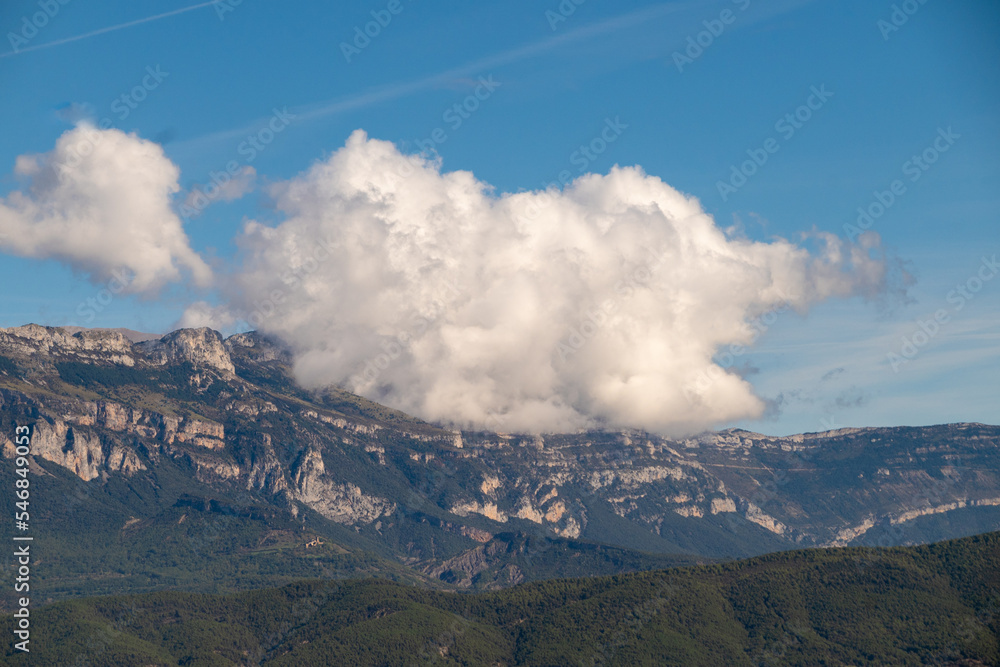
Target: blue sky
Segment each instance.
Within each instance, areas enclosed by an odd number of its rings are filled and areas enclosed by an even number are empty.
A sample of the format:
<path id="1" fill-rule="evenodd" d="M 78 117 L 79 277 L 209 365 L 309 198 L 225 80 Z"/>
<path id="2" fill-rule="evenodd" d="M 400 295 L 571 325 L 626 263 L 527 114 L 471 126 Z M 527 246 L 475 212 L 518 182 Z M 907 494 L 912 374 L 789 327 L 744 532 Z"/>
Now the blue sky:
<path id="1" fill-rule="evenodd" d="M 912 0 L 904 23 L 890 1 L 616 2 L 550 2 L 424 3 L 409 0 L 350 3 L 250 0 L 201 6 L 177 1 L 91 3 L 69 0 L 34 33 L 23 28 L 40 10 L 39 3 L 16 0 L 0 7 L 0 91 L 0 195 L 17 189 L 16 156 L 49 151 L 74 118 L 84 116 L 158 142 L 181 171 L 181 187 L 190 189 L 233 160 L 246 164 L 245 140 L 267 125 L 276 108 L 295 118 L 252 158 L 260 183 L 286 181 L 339 148 L 357 127 L 410 153 L 432 140 L 446 170 L 469 170 L 501 192 L 538 189 L 566 170 L 606 173 L 613 165 L 636 165 L 698 199 L 721 227 L 739 224 L 750 239 L 789 238 L 814 229 L 839 234 L 898 179 L 906 188 L 871 227 L 916 278 L 909 303 L 868 303 L 859 298 L 822 303 L 805 316 L 784 312 L 736 363 L 774 408 L 770 417 L 732 424 L 777 435 L 835 427 L 975 421 L 1000 423 L 996 384 L 1000 360 L 1000 278 L 982 280 L 981 289 L 959 300 L 952 291 L 988 273 L 982 262 L 1000 252 L 1000 69 L 1000 5 L 986 0 Z M 97 287 L 58 262 L 0 255 L 0 325 L 73 323 L 78 307 Z M 247 216 L 266 221 L 278 216 L 262 187 L 242 199 L 215 204 L 185 224 L 193 248 L 220 267 L 236 253 L 233 240 Z M 150 297 L 118 297 L 89 324 L 166 332 L 192 301 L 216 296 L 182 284 Z M 779 146 L 743 185 L 723 196 L 718 184 L 771 138 Z M 907 362 L 893 369 L 888 358 L 942 309 L 947 318 Z M 578 148 L 600 134 L 608 118 L 628 127 L 602 154 L 582 159 Z M 449 110 L 475 92 L 482 76 L 500 85 L 459 123 Z M 832 93 L 792 132 L 775 124 L 810 100 L 815 88 Z M 373 19 L 372 12 L 392 20 L 347 58 L 342 45 Z M 942 133 L 953 138 L 916 181 L 909 160 L 933 146 Z M 164 74 L 129 107 L 123 102 L 153 69 Z M 10 33 L 31 34 L 13 54 Z M 706 46 L 678 59 L 700 34 Z M 171 15 L 74 39 L 159 14 Z"/>

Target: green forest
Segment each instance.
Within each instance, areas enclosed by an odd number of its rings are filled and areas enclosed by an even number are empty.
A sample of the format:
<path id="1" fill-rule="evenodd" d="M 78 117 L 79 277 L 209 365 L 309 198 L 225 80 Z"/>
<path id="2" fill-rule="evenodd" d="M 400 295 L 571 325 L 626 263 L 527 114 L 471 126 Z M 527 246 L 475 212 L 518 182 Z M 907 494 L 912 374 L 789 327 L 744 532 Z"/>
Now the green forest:
<path id="1" fill-rule="evenodd" d="M 172 591 L 63 601 L 33 610 L 31 656 L 7 650 L 5 665 L 85 665 L 96 667 L 135 665 L 184 665 L 189 667 L 363 665 L 656 665 L 660 666 L 855 665 L 1000 665 L 1000 532 L 925 546 L 882 549 L 856 548 L 786 552 L 735 562 L 610 576 L 533 582 L 500 591 L 476 594 L 433 591 L 379 578 L 298 581 L 282 587 L 220 595 Z"/>

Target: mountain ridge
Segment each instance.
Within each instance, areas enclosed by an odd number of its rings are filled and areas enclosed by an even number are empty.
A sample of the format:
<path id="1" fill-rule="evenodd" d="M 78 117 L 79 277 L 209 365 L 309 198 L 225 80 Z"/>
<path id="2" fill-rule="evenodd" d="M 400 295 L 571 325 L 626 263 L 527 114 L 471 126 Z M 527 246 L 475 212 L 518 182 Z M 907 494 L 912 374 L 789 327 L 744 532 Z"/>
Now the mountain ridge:
<path id="1" fill-rule="evenodd" d="M 681 560 L 745 557 L 783 549 L 870 543 L 890 546 L 955 537 L 1000 528 L 1000 427 L 976 424 L 848 429 L 775 438 L 737 428 L 675 440 L 631 430 L 532 435 L 448 430 L 333 387 L 310 391 L 295 384 L 288 349 L 253 332 L 224 337 L 210 329 L 177 330 L 155 340 L 133 343 L 118 331 L 68 331 L 28 325 L 0 331 L 0 415 L 6 424 L 32 422 L 34 459 L 44 485 L 54 475 L 107 509 L 107 522 L 180 520 L 174 504 L 184 493 L 236 507 L 273 508 L 283 525 L 298 525 L 347 549 L 373 551 L 409 569 L 405 576 L 468 589 L 510 585 L 530 576 L 533 544 L 574 553 L 602 573 L 661 566 L 665 557 Z M 12 427 L 0 434 L 4 466 L 13 461 Z M 263 540 L 270 529 L 265 519 L 243 527 Z M 552 561 L 545 577 L 570 566 Z"/>

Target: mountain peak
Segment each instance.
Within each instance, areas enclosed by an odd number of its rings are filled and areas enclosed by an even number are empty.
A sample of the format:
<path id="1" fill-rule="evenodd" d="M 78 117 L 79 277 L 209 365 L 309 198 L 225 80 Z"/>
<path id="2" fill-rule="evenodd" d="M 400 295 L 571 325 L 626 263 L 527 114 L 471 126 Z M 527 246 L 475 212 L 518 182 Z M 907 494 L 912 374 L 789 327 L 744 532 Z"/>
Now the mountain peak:
<path id="1" fill-rule="evenodd" d="M 170 363 L 187 362 L 197 365 L 213 368 L 227 375 L 235 375 L 235 368 L 220 333 L 207 327 L 200 328 L 180 329 L 167 334 L 158 340 L 145 341 L 135 346 L 143 351 L 151 362 L 161 365 Z"/>

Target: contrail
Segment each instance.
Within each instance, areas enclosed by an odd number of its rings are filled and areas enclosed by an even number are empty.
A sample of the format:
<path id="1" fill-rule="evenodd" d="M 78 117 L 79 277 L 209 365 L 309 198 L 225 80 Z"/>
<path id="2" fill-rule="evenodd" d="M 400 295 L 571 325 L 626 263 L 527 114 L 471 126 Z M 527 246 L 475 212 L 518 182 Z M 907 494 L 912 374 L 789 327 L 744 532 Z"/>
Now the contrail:
<path id="1" fill-rule="evenodd" d="M 690 0 L 682 2 L 661 3 L 576 28 L 559 35 L 547 37 L 532 43 L 501 52 L 451 69 L 414 80 L 394 83 L 337 99 L 314 103 L 296 110 L 298 121 L 312 120 L 348 111 L 364 108 L 382 102 L 395 100 L 430 88 L 457 77 L 480 73 L 487 69 L 531 58 L 565 44 L 577 42 L 603 34 L 623 29 L 663 16 L 698 8 L 703 0 Z M 239 128 L 220 131 L 183 141 L 175 145 L 209 142 L 240 137 L 256 130 L 264 119 L 258 119 Z M 753 20 L 757 21 L 814 2 L 817 0 L 786 0 L 767 7 L 770 12 Z"/>
<path id="2" fill-rule="evenodd" d="M 110 32 L 172 16 L 216 4 L 217 0 L 212 0 L 199 4 L 120 24 L 103 28 L 83 34 L 25 48 L 0 54 L 0 59 L 32 51 L 53 47 Z"/>
<path id="3" fill-rule="evenodd" d="M 432 87 L 455 78 L 483 71 L 484 69 L 526 59 L 552 49 L 561 44 L 574 42 L 600 34 L 614 31 L 659 16 L 694 7 L 697 0 L 681 4 L 662 4 L 632 12 L 569 31 L 561 35 L 544 38 L 534 43 L 512 49 L 441 72 L 407 82 L 398 82 L 331 101 L 315 103 L 298 110 L 297 121 L 311 120 L 343 112 L 367 107 L 380 102 L 394 100 Z M 252 131 L 260 124 L 259 120 L 235 129 L 220 131 L 178 143 L 206 142 L 239 137 Z"/>

